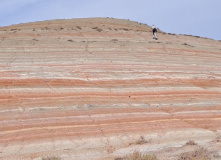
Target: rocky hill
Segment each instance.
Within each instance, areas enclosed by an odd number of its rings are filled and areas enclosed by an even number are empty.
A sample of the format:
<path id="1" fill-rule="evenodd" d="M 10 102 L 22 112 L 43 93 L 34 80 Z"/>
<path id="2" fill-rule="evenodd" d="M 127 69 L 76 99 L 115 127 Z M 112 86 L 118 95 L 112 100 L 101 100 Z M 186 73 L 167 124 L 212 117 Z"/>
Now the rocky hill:
<path id="1" fill-rule="evenodd" d="M 137 151 L 143 154 L 155 154 L 161 160 L 182 159 L 185 155 L 190 156 L 199 153 L 209 159 L 221 159 L 221 42 L 210 39 L 184 35 L 176 35 L 158 31 L 158 40 L 152 39 L 151 27 L 141 23 L 109 18 L 85 19 L 57 20 L 14 25 L 0 28 L 0 159 L 11 160 L 39 160 L 51 157 L 64 160 L 116 160 Z"/>

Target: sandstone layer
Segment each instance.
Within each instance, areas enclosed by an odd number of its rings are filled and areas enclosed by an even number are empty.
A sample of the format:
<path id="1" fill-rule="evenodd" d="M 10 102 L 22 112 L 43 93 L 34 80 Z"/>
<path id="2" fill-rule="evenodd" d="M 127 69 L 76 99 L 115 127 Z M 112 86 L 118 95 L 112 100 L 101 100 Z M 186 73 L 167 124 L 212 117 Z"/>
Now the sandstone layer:
<path id="1" fill-rule="evenodd" d="M 0 28 L 0 159 L 11 159 L 20 160 L 41 159 L 45 157 L 57 157 L 63 160 L 111 160 L 138 151 L 145 154 L 154 154 L 161 160 L 179 159 L 181 154 L 199 149 L 203 147 L 211 159 L 221 159 L 221 42 L 209 39 L 185 35 L 177 35 L 165 33 L 159 30 L 158 34 L 159 40 L 152 39 L 151 28 L 147 25 L 129 21 L 105 18 L 57 20 L 14 25 Z M 187 141 L 193 141 L 197 144 L 189 145 Z"/>

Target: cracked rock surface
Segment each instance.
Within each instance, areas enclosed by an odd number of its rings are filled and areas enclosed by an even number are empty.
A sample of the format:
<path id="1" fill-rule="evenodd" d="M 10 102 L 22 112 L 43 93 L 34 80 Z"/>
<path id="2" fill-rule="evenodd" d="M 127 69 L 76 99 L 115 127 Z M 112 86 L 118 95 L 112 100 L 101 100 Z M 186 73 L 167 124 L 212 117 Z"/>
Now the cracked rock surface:
<path id="1" fill-rule="evenodd" d="M 42 159 L 46 157 L 56 157 L 63 160 L 112 160 L 137 151 L 146 154 L 154 154 L 161 160 L 179 159 L 184 154 L 200 149 L 211 159 L 221 159 L 221 41 L 186 35 L 174 35 L 158 30 L 158 40 L 152 39 L 151 27 L 141 23 L 109 18 L 57 20 L 14 25 L 0 28 L 0 159 L 21 160 Z M 192 140 L 196 143 L 186 143 Z"/>

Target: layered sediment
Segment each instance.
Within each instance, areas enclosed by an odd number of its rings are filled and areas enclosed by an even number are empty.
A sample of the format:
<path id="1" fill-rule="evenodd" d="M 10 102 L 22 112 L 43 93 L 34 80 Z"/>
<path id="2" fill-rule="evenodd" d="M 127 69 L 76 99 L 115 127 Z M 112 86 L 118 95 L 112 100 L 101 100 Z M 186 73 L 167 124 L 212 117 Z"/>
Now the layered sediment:
<path id="1" fill-rule="evenodd" d="M 108 160 L 122 157 L 135 151 L 139 151 L 145 154 L 155 154 L 160 159 L 178 159 L 181 154 L 203 147 L 207 150 L 210 158 L 219 159 L 221 155 L 221 43 L 215 40 L 185 35 L 173 35 L 158 30 L 158 40 L 152 39 L 151 28 L 144 24 L 123 20 L 98 18 L 88 19 L 56 20 L 15 25 L 0 28 L 0 159 L 39 159 L 52 156 L 62 159 L 79 159 Z M 195 145 L 186 145 L 189 140 L 195 141 Z"/>

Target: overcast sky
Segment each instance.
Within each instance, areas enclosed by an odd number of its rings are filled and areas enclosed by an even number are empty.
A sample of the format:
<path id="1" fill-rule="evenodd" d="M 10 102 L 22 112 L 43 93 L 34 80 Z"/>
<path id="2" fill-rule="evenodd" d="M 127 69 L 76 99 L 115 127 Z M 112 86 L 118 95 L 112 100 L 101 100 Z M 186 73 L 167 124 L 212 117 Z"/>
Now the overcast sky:
<path id="1" fill-rule="evenodd" d="M 221 0 L 0 0 L 0 26 L 4 26 L 21 23 L 38 21 L 56 19 L 88 18 L 93 17 L 110 17 L 122 19 L 127 19 L 144 23 L 150 25 L 155 24 L 157 27 L 166 32 L 180 34 L 187 34 L 211 38 L 218 40 L 221 40 Z"/>

